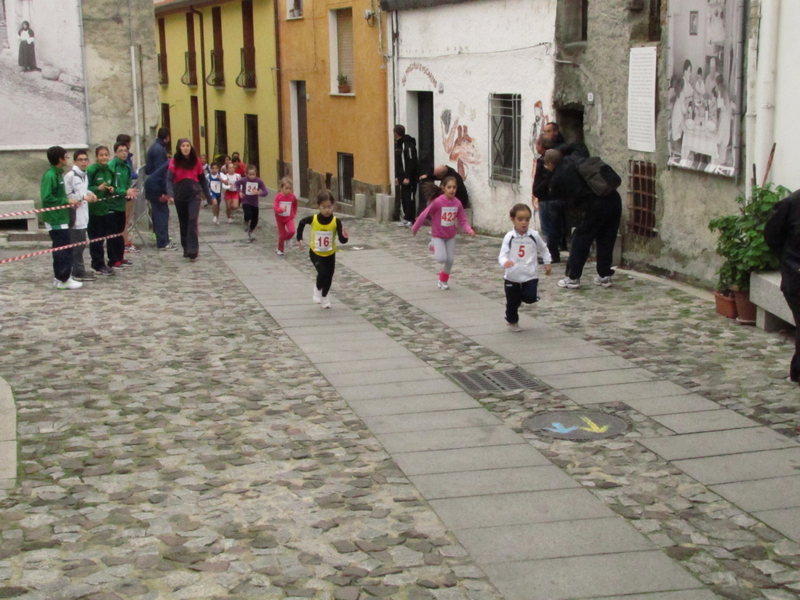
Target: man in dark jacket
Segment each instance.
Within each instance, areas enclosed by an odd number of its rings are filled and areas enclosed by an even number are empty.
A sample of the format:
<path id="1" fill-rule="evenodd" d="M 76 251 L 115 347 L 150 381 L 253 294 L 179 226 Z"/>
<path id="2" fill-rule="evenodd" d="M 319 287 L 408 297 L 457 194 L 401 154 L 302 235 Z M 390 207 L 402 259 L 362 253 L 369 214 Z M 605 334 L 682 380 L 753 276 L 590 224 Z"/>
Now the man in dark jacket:
<path id="1" fill-rule="evenodd" d="M 565 211 L 563 200 L 551 196 L 549 189 L 549 174 L 544 165 L 544 155 L 547 150 L 555 147 L 555 142 L 541 134 L 536 141 L 536 151 L 539 157 L 536 161 L 536 167 L 533 185 L 533 195 L 537 200 L 542 232 L 546 240 L 548 249 L 551 255 L 552 263 L 560 263 L 560 249 L 564 224 L 563 219 Z"/>
<path id="2" fill-rule="evenodd" d="M 163 164 L 168 162 L 168 147 L 170 140 L 170 130 L 162 126 L 157 133 L 157 138 L 148 150 L 146 156 L 146 164 L 145 171 L 146 175 L 151 175 Z"/>
<path id="3" fill-rule="evenodd" d="M 454 169 L 446 165 L 438 165 L 428 172 L 420 176 L 420 181 L 441 181 L 448 177 L 455 177 L 457 184 L 457 188 L 455 196 L 460 200 L 464 208 L 470 208 L 469 197 L 464 181 L 460 174 Z"/>
<path id="4" fill-rule="evenodd" d="M 403 214 L 403 218 L 397 225 L 411 227 L 417 215 L 416 194 L 418 171 L 418 161 L 416 143 L 414 138 L 406 134 L 404 126 L 399 124 L 394 126 L 395 146 L 395 187 L 400 190 Z"/>
<path id="5" fill-rule="evenodd" d="M 781 284 L 781 289 L 794 317 L 796 327 L 795 340 L 795 352 L 790 365 L 790 379 L 794 382 L 800 382 L 800 191 L 796 191 L 776 204 L 772 214 L 764 229 L 764 238 L 767 244 L 778 256 L 780 260 L 782 277 Z"/>

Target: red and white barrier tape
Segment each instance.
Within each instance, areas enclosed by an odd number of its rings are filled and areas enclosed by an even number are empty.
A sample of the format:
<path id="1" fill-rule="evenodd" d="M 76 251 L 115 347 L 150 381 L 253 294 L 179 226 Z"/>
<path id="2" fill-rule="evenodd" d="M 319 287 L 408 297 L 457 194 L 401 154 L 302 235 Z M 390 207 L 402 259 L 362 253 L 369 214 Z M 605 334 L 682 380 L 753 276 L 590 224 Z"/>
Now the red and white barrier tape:
<path id="1" fill-rule="evenodd" d="M 28 210 L 24 211 L 20 211 L 4 214 L 0 214 L 0 219 L 31 214 L 40 213 L 70 208 L 75 208 L 79 205 L 68 204 L 55 207 Z M 122 193 L 109 197 L 98 199 L 97 202 L 125 196 Z"/>
<path id="2" fill-rule="evenodd" d="M 124 233 L 119 233 L 103 237 L 67 245 L 56 248 L 52 248 L 0 260 L 0 264 L 8 263 L 32 257 L 69 249 L 99 241 L 107 240 L 108 239 L 122 236 Z"/>

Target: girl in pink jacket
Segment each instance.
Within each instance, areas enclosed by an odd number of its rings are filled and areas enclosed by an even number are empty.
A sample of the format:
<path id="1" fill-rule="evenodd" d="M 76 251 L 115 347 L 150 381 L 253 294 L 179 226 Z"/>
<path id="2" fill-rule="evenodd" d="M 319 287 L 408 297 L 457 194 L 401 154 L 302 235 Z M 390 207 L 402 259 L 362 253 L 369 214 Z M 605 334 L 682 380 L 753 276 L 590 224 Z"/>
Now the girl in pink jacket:
<path id="1" fill-rule="evenodd" d="M 455 177 L 446 177 L 442 182 L 443 194 L 434 199 L 418 217 L 411 229 L 415 236 L 426 219 L 429 215 L 431 219 L 431 233 L 432 237 L 431 246 L 436 261 L 443 264 L 442 270 L 439 275 L 438 285 L 440 289 L 445 290 L 449 289 L 449 277 L 454 261 L 456 222 L 461 226 L 462 230 L 472 237 L 476 235 L 468 223 L 464 209 L 460 200 L 455 197 L 457 183 Z"/>

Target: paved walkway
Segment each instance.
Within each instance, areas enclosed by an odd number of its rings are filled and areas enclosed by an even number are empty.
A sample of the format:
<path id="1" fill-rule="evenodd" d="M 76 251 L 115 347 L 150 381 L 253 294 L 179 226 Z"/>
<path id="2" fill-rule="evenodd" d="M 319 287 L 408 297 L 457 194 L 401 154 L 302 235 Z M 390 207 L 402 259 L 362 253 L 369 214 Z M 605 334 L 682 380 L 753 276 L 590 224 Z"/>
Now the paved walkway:
<path id="1" fill-rule="evenodd" d="M 512 334 L 504 328 L 495 239 L 460 240 L 452 290 L 438 291 L 424 240 L 390 225 L 351 221 L 351 249 L 340 253 L 330 312 L 310 303 L 312 272 L 305 252 L 274 256 L 271 239 L 247 245 L 236 227 L 207 227 L 202 261 L 192 266 L 170 253 L 144 254 L 135 268 L 119 276 L 136 281 L 135 311 L 127 311 L 107 280 L 79 294 L 103 292 L 102 303 L 84 311 L 93 334 L 67 341 L 85 360 L 94 341 L 113 344 L 112 336 L 150 336 L 160 341 L 120 355 L 117 369 L 87 373 L 76 360 L 71 378 L 26 356 L 39 336 L 58 347 L 62 340 L 34 322 L 33 311 L 63 299 L 27 278 L 36 291 L 5 319 L 2 334 L 21 341 L 20 329 L 34 335 L 10 353 L 25 371 L 2 370 L 19 397 L 23 486 L 5 500 L 11 516 L 0 532 L 18 546 L 0 553 L 0 579 L 18 595 L 31 588 L 48 598 L 66 572 L 78 591 L 136 597 L 211 597 L 425 598 L 471 598 L 552 599 L 704 600 L 714 598 L 795 599 L 800 588 L 800 449 L 791 429 L 797 416 L 797 390 L 777 375 L 787 366 L 791 348 L 783 338 L 725 323 L 702 299 L 646 279 L 622 277 L 612 289 L 557 290 L 554 276 L 542 282 L 543 301 L 522 316 L 523 334 Z M 587 408 L 624 417 L 633 427 L 622 438 L 575 443 L 538 436 L 522 426 L 525 419 L 548 410 L 577 411 Z M 445 372 L 520 366 L 547 385 L 504 394 L 469 396 Z M 149 563 L 119 558 L 129 569 L 104 580 L 96 575 L 117 568 L 97 548 L 109 542 L 96 529 L 140 539 Z M 67 534 L 76 556 L 66 556 L 30 546 Z M 82 406 L 102 418 L 79 443 L 76 433 Z M 61 516 L 88 495 L 106 494 L 80 511 L 93 526 Z M 102 312 L 111 309 L 137 318 L 103 333 Z M 288 500 L 275 490 L 315 490 L 312 504 Z M 716 351 L 715 337 L 731 339 L 735 356 Z M 262 548 L 278 560 L 259 563 Z M 50 406 L 63 411 L 53 419 L 43 413 Z M 265 508 L 257 518 L 247 499 Z M 83 568 L 91 572 L 76 579 L 69 573 Z M 76 377 L 86 380 L 75 397 Z M 59 485 L 43 485 L 44 474 Z"/>

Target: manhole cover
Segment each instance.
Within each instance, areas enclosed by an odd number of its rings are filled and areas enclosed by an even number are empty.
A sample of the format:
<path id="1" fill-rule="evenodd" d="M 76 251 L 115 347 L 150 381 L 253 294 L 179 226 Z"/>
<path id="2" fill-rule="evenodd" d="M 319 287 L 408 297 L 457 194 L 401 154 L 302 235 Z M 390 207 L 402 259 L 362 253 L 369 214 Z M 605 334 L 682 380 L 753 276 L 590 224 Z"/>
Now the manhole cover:
<path id="1" fill-rule="evenodd" d="M 589 440 L 615 437 L 627 431 L 628 423 L 619 417 L 596 411 L 575 410 L 575 411 L 549 412 L 532 417 L 525 422 L 525 426 L 531 431 L 539 435 L 552 438 L 574 440 Z"/>
<path id="2" fill-rule="evenodd" d="M 520 389 L 546 389 L 546 385 L 532 377 L 519 368 L 507 370 L 497 370 L 462 372 L 452 372 L 447 374 L 470 394 L 482 392 L 501 392 Z"/>

